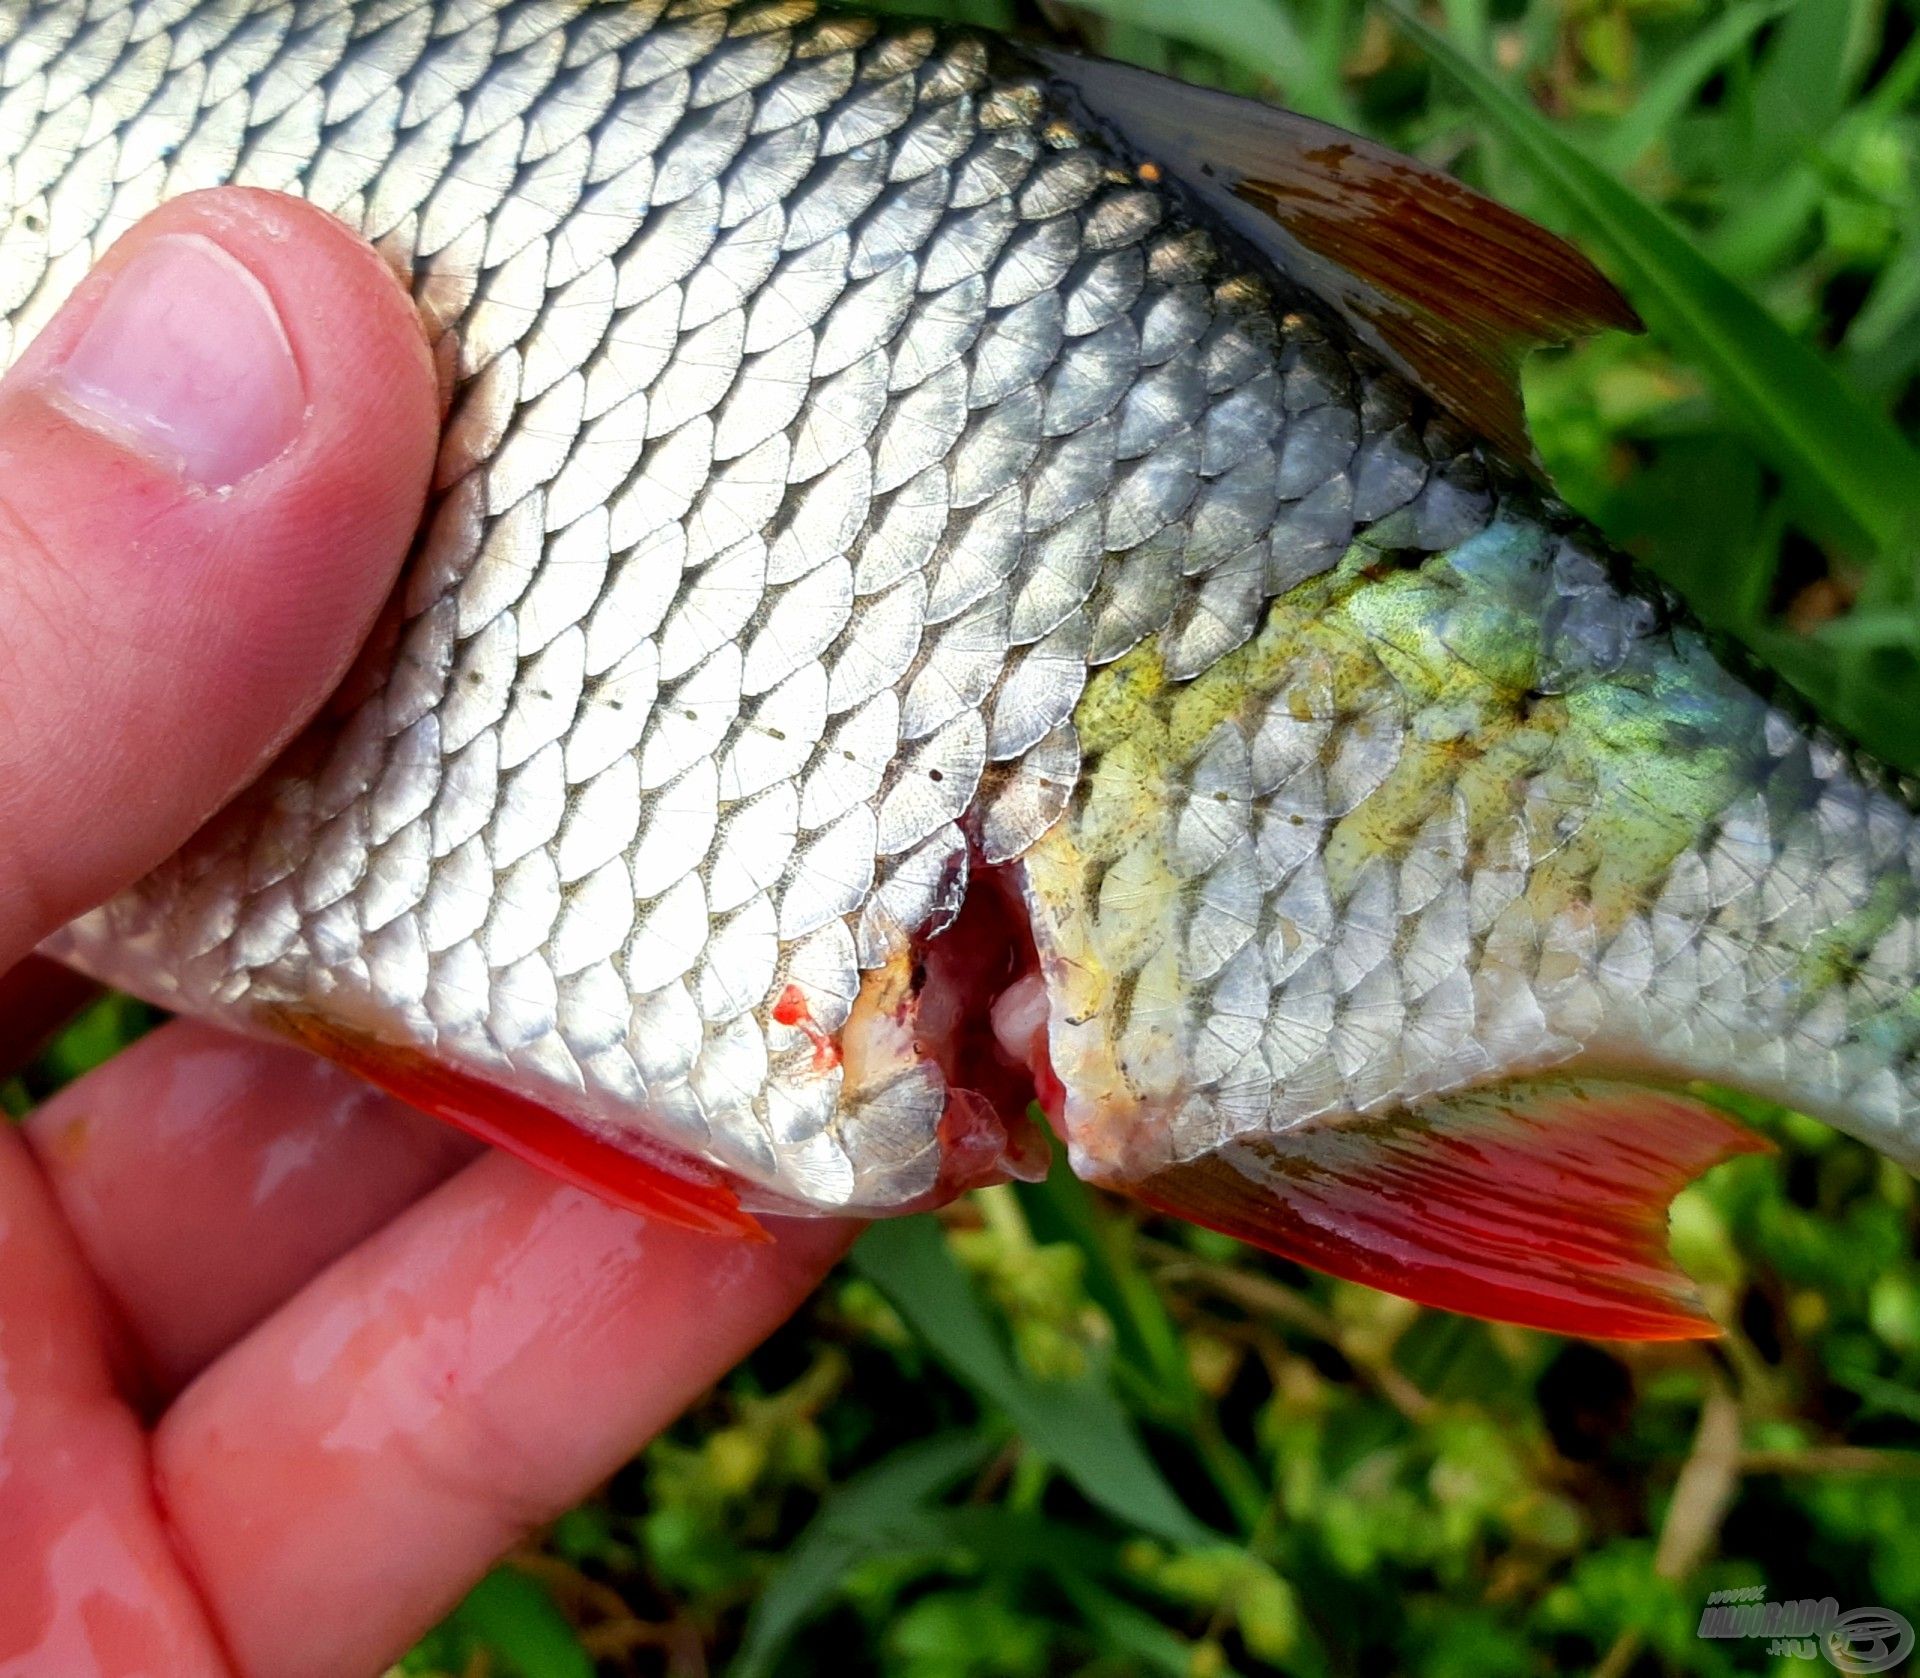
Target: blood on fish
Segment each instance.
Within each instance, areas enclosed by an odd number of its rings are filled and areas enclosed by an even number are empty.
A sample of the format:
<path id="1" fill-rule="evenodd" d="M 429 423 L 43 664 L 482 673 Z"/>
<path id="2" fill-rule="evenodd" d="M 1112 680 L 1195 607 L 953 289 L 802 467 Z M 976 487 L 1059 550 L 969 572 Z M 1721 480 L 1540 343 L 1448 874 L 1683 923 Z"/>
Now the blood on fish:
<path id="1" fill-rule="evenodd" d="M 1044 1029 L 1020 1052 L 1010 1052 L 995 1028 L 995 1009 L 1006 995 L 1037 983 L 1038 961 L 1026 912 L 1011 881 L 992 868 L 975 868 L 959 913 L 950 925 L 919 947 L 915 1041 L 918 1051 L 939 1063 L 948 1086 L 948 1101 L 937 1130 L 942 1156 L 942 1193 L 1009 1179 L 1034 1181 L 1046 1175 L 1052 1152 L 1028 1115 L 1033 1100 L 1058 1084 L 1045 1064 Z M 1062 1105 L 1056 1095 L 1049 1117 Z"/>
<path id="2" fill-rule="evenodd" d="M 801 1031 L 813 1045 L 813 1068 L 818 1073 L 830 1072 L 841 1065 L 842 1057 L 839 1043 L 813 1018 L 807 997 L 798 985 L 790 982 L 786 985 L 771 1010 L 771 1018 L 777 1023 Z"/>

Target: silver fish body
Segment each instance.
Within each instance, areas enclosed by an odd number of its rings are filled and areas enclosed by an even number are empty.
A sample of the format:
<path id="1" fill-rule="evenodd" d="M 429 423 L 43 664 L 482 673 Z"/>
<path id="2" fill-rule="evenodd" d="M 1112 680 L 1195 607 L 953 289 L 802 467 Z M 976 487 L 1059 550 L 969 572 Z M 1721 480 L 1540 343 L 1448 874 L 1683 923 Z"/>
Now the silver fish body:
<path id="1" fill-rule="evenodd" d="M 1907 1007 L 1919 847 L 1904 799 L 1736 680 L 1567 513 L 1087 117 L 1030 62 L 978 38 L 770 4 L 469 0 L 0 4 L 0 360 L 21 347 L 114 237 L 166 196 L 230 181 L 298 192 L 363 229 L 410 282 L 436 341 L 450 409 L 428 525 L 351 701 L 171 864 L 62 935 L 67 959 L 168 1007 L 249 1028 L 310 1018 L 520 1094 L 615 1142 L 640 1135 L 722 1170 L 767 1204 L 880 1213 L 950 1190 L 958 1063 L 921 1005 L 928 954 L 1005 866 L 1045 975 L 1038 1003 L 1077 1164 L 1123 1178 L 1337 1113 L 1362 1113 L 1591 1054 L 1752 1083 L 1856 1116 L 1882 1147 L 1920 1157 Z M 1826 988 L 1794 991 L 1791 953 L 1851 925 L 1871 950 Z M 1684 728 L 1712 768 L 1668 772 Z M 1636 740 L 1669 769 L 1639 777 Z"/>
<path id="2" fill-rule="evenodd" d="M 1484 474 L 1458 437 L 1420 435 L 1399 392 L 1364 390 L 1309 320 L 1276 323 L 1259 282 L 1231 271 L 1160 193 L 1066 127 L 1034 83 L 995 84 L 980 41 L 813 14 L 811 6 L 486 6 L 190 7 L 172 25 L 116 7 L 13 10 L 5 61 L 13 163 L 8 332 L 22 342 L 119 231 L 163 197 L 226 180 L 296 191 L 367 230 L 411 282 L 440 339 L 452 405 L 432 516 L 397 615 L 390 675 L 338 729 L 150 882 L 73 929 L 72 951 L 92 969 L 186 1012 L 245 1018 L 262 1005 L 317 1009 L 517 1085 L 602 1126 L 633 1123 L 813 1205 L 887 1208 L 933 1189 L 945 1079 L 909 1049 L 870 1057 L 857 1087 L 774 1008 L 797 985 L 819 1030 L 840 1031 L 869 972 L 953 915 L 966 888 L 971 827 L 985 861 L 1017 856 L 1059 812 L 1080 768 L 1071 714 L 1089 667 L 1158 632 L 1190 673 L 1249 635 L 1262 599 L 1342 550 L 1359 518 L 1412 502 L 1438 548 L 1485 513 Z"/>

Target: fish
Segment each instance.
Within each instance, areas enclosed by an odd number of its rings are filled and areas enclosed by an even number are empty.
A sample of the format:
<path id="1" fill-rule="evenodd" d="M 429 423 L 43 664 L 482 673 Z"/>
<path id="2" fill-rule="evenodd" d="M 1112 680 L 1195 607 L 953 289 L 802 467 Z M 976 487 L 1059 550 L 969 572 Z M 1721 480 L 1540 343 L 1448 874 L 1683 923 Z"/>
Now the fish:
<path id="1" fill-rule="evenodd" d="M 1911 1170 L 1920 1164 L 1920 844 L 1912 783 L 1885 771 L 1728 647 L 1555 495 L 1528 442 L 1515 369 L 1532 346 L 1638 324 L 1621 294 L 1574 248 L 1423 164 L 1279 109 L 1033 43 L 774 0 L 0 0 L 0 363 L 15 355 L 117 235 L 166 197 L 231 182 L 300 194 L 365 233 L 411 290 L 434 347 L 447 413 L 429 509 L 398 589 L 344 689 L 268 773 L 167 863 L 51 940 L 60 960 L 168 1009 L 321 1051 L 394 1093 L 613 1201 L 721 1237 L 764 1240 L 771 1215 L 893 1216 L 1048 1169 L 1054 1131 L 1081 1177 L 1322 1270 L 1440 1306 L 1573 1334 L 1662 1340 L 1715 1332 L 1665 1245 L 1671 1195 L 1714 1162 L 1765 1146 L 1713 1094 L 1739 1090 L 1819 1115 Z"/>

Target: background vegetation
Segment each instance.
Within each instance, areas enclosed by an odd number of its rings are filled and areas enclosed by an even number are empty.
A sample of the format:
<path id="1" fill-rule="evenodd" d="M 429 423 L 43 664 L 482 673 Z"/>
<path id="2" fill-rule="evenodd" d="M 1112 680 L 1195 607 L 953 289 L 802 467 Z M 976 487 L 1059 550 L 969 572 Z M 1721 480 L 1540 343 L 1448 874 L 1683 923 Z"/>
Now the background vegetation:
<path id="1" fill-rule="evenodd" d="M 1606 1348 L 1444 1316 L 1310 1274 L 1088 1192 L 1070 1178 L 978 1194 L 939 1217 L 877 1227 L 805 1312 L 598 1496 L 496 1572 L 399 1669 L 462 1678 L 589 1678 L 589 1674 L 1168 1674 L 1745 1674 L 1829 1669 L 1694 1635 L 1707 1592 L 1741 1585 L 1920 1613 L 1920 1284 L 1915 1182 L 1804 1118 L 1759 1111 L 1782 1155 L 1733 1161 L 1679 1199 L 1674 1244 L 1730 1332 L 1718 1345 Z M 1086 9 L 1005 0 L 918 0 L 901 9 L 1068 37 L 1153 67 L 1273 98 L 1419 153 L 1583 242 L 1622 283 L 1655 330 L 1535 359 L 1528 382 L 1535 435 L 1565 494 L 1890 758 L 1920 769 L 1920 519 L 1920 130 L 1913 0 L 1446 0 L 1414 22 L 1344 0 L 1108 0 Z M 61 1076 L 113 1046 L 129 1016 L 97 1012 L 42 1074 Z"/>

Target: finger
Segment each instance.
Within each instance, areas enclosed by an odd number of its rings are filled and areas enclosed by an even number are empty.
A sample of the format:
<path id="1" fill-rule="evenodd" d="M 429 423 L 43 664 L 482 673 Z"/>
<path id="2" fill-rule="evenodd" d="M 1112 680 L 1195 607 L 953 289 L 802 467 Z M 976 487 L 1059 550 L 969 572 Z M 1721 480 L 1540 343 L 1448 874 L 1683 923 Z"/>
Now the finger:
<path id="1" fill-rule="evenodd" d="M 477 1147 L 456 1131 L 385 1096 L 327 1062 L 295 1049 L 255 1044 L 196 1023 L 176 1022 L 150 1035 L 43 1104 L 26 1122 L 25 1131 L 94 1274 L 117 1306 L 157 1390 L 170 1393 L 317 1273 L 475 1155 Z"/>
<path id="2" fill-rule="evenodd" d="M 182 1678 L 213 1678 L 227 1671 L 209 1623 L 175 1562 L 150 1489 L 147 1445 L 134 1418 L 116 1398 L 103 1350 L 106 1323 L 101 1305 L 20 1140 L 0 1126 L 0 1533 L 5 1533 L 5 1565 L 0 1567 L 0 1673 L 10 1678 L 118 1678 L 122 1675 L 164 1673 Z"/>
<path id="3" fill-rule="evenodd" d="M 8 625 L 0 672 L 0 963 L 160 859 L 252 775 L 338 681 L 389 587 L 419 515 L 436 438 L 437 386 L 415 312 L 382 260 L 337 221 L 291 198 L 223 188 L 170 202 L 121 238 L 0 383 L 0 620 Z"/>
<path id="4" fill-rule="evenodd" d="M 355 1678 L 390 1661 L 504 1549 L 602 1480 L 794 1309 L 851 1238 L 846 1224 L 775 1219 L 773 1243 L 729 1242 L 646 1221 L 555 1183 L 504 1155 L 484 1156 L 335 1266 L 200 1377 L 163 1421 L 155 1439 L 156 1483 L 218 1624 L 242 1671 L 286 1678 Z"/>

